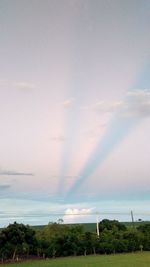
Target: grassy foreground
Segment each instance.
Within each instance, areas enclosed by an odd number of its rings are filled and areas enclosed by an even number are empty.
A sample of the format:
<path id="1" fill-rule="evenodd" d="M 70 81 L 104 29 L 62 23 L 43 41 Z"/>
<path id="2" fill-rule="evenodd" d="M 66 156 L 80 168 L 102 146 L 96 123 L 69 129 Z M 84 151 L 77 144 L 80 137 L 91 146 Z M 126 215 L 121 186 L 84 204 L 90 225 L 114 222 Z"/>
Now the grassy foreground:
<path id="1" fill-rule="evenodd" d="M 0 265 L 2 267 L 9 267 L 13 266 L 18 267 L 100 267 L 149 267 L 150 265 L 150 252 L 145 252 L 141 253 L 133 253 L 127 254 L 107 255 L 87 256 L 73 257 L 59 258 L 55 259 L 35 261 L 31 261 L 20 263 L 8 264 L 4 264 Z"/>

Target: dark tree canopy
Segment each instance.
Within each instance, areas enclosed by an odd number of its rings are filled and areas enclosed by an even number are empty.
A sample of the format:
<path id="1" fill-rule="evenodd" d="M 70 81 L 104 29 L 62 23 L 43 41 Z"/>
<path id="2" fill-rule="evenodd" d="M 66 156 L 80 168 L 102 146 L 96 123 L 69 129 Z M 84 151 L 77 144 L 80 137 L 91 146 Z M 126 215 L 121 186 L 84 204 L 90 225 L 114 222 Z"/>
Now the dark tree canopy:
<path id="1" fill-rule="evenodd" d="M 120 222 L 116 220 L 111 220 L 106 219 L 102 220 L 99 224 L 99 228 L 100 232 L 104 231 L 105 229 L 107 230 L 120 231 L 124 231 L 126 230 L 126 226 L 122 223 L 120 223 Z"/>
<path id="2" fill-rule="evenodd" d="M 7 227 L 1 230 L 0 235 L 0 257 L 2 262 L 9 259 L 14 260 L 13 261 L 19 258 L 27 258 L 31 256 L 46 258 L 47 257 L 53 257 L 51 258 L 62 256 L 81 255 L 94 254 L 98 253 L 103 254 L 130 252 L 141 250 L 139 251 L 146 250 L 144 251 L 150 250 L 150 224 L 144 224 L 136 228 L 126 228 L 124 224 L 118 221 L 105 219 L 100 222 L 99 225 L 100 233 L 99 238 L 96 234 L 96 232 L 88 232 L 84 231 L 83 226 L 79 225 L 67 225 L 59 223 L 50 223 L 46 226 L 40 229 L 35 232 L 29 225 L 19 224 L 15 222 Z"/>

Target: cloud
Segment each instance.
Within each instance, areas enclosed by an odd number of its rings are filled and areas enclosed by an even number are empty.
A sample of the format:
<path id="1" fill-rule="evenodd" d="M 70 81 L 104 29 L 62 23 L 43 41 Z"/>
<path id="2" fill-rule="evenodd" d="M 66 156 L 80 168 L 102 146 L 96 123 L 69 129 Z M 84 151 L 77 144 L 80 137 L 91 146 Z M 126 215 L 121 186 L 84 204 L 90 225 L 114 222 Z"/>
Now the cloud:
<path id="1" fill-rule="evenodd" d="M 6 190 L 10 188 L 12 186 L 8 184 L 6 185 L 0 185 L 0 191 Z"/>
<path id="2" fill-rule="evenodd" d="M 86 136 L 90 141 L 95 142 L 95 140 L 96 140 L 102 135 L 103 135 L 104 132 L 108 124 L 109 123 L 98 123 L 100 124 L 96 124 L 94 127 L 87 131 L 83 132 L 84 136 Z"/>
<path id="3" fill-rule="evenodd" d="M 127 96 L 132 97 L 141 97 L 139 98 L 143 97 L 141 98 L 145 97 L 143 98 L 147 97 L 150 97 L 150 90 L 146 89 L 142 90 L 143 89 L 137 89 L 135 90 L 134 90 L 127 92 Z"/>
<path id="4" fill-rule="evenodd" d="M 65 211 L 65 215 L 78 215 L 76 216 L 80 215 L 84 215 L 89 214 L 91 213 L 91 209 L 89 208 L 90 209 L 85 208 L 87 209 L 79 209 L 75 208 L 71 209 L 73 208 L 69 208 Z"/>
<path id="5" fill-rule="evenodd" d="M 75 98 L 74 100 L 74 98 L 70 98 L 70 99 L 65 100 L 63 103 L 64 108 L 71 108 L 73 106 Z"/>
<path id="6" fill-rule="evenodd" d="M 51 137 L 51 141 L 58 142 L 63 142 L 67 139 L 62 135 L 58 135 L 58 136 Z"/>
<path id="7" fill-rule="evenodd" d="M 6 170 L 0 170 L 0 175 L 3 176 L 1 175 L 15 176 L 34 176 L 34 174 L 33 173 L 25 172 L 10 171 Z"/>
<path id="8" fill-rule="evenodd" d="M 93 106 L 94 110 L 101 112 L 108 113 L 106 112 L 110 113 L 115 112 L 119 109 L 124 107 L 125 105 L 126 104 L 122 101 L 102 101 L 98 102 Z"/>
<path id="9" fill-rule="evenodd" d="M 35 88 L 36 87 L 34 83 L 27 82 L 23 81 L 12 81 L 1 79 L 0 82 L 0 86 L 12 87 L 15 88 L 26 91 L 29 91 Z"/>
<path id="10" fill-rule="evenodd" d="M 81 220 L 86 218 L 87 220 L 87 215 L 91 215 L 93 208 L 81 208 L 83 209 L 75 208 L 67 208 L 65 211 L 64 217 L 63 218 L 65 222 L 73 222 Z"/>
<path id="11" fill-rule="evenodd" d="M 150 116 L 150 90 L 146 89 L 134 89 L 134 90 L 127 92 L 127 93 L 124 100 L 122 101 L 100 101 L 96 103 L 93 107 L 94 110 L 100 113 L 110 113 L 119 112 L 117 113 L 121 116 L 131 116 L 137 118 L 137 117 L 141 118 L 142 117 L 146 117 Z"/>
<path id="12" fill-rule="evenodd" d="M 121 108 L 123 108 L 127 105 L 122 101 L 116 101 L 112 103 L 109 108 L 111 111 L 115 111 Z"/>
<path id="13" fill-rule="evenodd" d="M 43 224 L 47 224 L 48 221 L 58 221 L 59 218 L 63 218 L 65 223 L 72 222 L 94 222 L 94 220 L 96 224 L 96 217 L 97 211 L 99 214 L 98 219 L 101 220 L 105 218 L 122 220 L 123 221 L 130 220 L 131 215 L 130 214 L 131 206 L 134 213 L 135 219 L 140 217 L 144 220 L 149 220 L 150 216 L 149 210 L 150 202 L 149 200 L 145 201 L 114 201 L 110 200 L 104 201 L 97 200 L 99 201 L 93 203 L 89 202 L 85 202 L 81 204 L 72 204 L 71 209 L 69 204 L 59 204 L 54 202 L 50 204 L 49 200 L 45 201 L 46 202 L 38 201 L 38 202 L 27 199 L 22 200 L 21 198 L 18 202 L 18 198 L 5 198 L 1 201 L 0 218 L 1 218 L 0 223 L 1 227 L 5 226 L 9 223 L 17 219 L 18 222 L 34 225 Z M 81 216 L 73 215 L 71 211 L 67 212 L 72 215 L 64 216 L 68 209 L 73 210 L 73 214 L 76 210 L 83 211 Z M 91 212 L 87 213 L 90 208 Z M 84 209 L 88 211 L 84 213 Z"/>
<path id="14" fill-rule="evenodd" d="M 124 111 L 123 115 L 142 118 L 150 116 L 150 90 L 145 89 L 145 90 L 144 90 L 139 89 L 130 91 L 127 93 L 126 108 Z"/>
<path id="15" fill-rule="evenodd" d="M 35 84 L 26 82 L 17 82 L 13 83 L 13 85 L 14 86 L 19 89 L 24 90 L 31 90 L 35 88 Z"/>
<path id="16" fill-rule="evenodd" d="M 50 178 L 60 178 L 61 177 L 65 179 L 75 179 L 80 177 L 78 176 L 67 175 L 59 176 L 55 175 Z"/>
<path id="17" fill-rule="evenodd" d="M 92 105 L 88 106 L 83 106 L 79 108 L 82 110 L 91 110 L 101 113 L 111 113 L 115 112 L 120 109 L 125 107 L 126 103 L 123 101 L 118 100 L 110 101 L 106 101 L 103 100 L 99 101 Z"/>

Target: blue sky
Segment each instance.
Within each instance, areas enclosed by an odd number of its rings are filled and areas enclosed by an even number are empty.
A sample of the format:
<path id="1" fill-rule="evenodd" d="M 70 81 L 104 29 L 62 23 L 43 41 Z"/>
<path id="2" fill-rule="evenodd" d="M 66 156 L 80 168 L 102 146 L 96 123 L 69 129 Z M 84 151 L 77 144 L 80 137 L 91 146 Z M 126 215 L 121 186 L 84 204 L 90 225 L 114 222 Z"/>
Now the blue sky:
<path id="1" fill-rule="evenodd" d="M 89 215 L 98 212 L 112 218 L 114 212 L 120 213 L 119 219 L 130 219 L 130 210 L 135 211 L 136 216 L 149 219 L 150 189 L 150 173 L 149 162 L 150 146 L 149 142 L 150 128 L 150 36 L 149 28 L 150 22 L 150 2 L 146 0 L 141 1 L 75 0 L 19 0 L 9 1 L 0 0 L 0 120 L 1 124 L 0 153 L 0 191 L 1 205 L 0 209 L 1 225 L 5 225 L 15 220 L 35 224 L 45 223 L 63 217 L 66 222 L 71 221 L 95 220 L 95 215 Z M 55 212 L 59 216 L 52 216 Z"/>

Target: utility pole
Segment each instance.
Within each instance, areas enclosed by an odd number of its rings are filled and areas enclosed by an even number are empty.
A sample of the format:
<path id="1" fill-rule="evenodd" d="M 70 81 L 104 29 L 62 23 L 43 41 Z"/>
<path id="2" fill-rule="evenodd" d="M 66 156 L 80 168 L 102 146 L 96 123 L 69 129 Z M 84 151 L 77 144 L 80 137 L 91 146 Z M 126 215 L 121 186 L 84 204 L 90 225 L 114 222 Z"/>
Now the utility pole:
<path id="1" fill-rule="evenodd" d="M 99 219 L 98 214 L 97 212 L 96 221 L 96 225 L 97 235 L 99 239 Z"/>
<path id="2" fill-rule="evenodd" d="M 135 227 L 134 222 L 134 218 L 133 211 L 131 209 L 131 213 L 132 225 L 134 229 Z"/>

